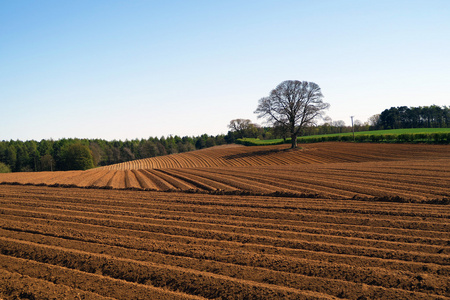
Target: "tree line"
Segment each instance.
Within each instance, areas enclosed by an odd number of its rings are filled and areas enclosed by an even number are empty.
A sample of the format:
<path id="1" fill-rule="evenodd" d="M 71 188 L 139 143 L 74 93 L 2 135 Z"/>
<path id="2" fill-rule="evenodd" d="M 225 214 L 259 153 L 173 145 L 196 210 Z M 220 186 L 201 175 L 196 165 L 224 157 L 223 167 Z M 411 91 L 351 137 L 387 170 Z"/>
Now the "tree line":
<path id="1" fill-rule="evenodd" d="M 82 170 L 134 160 L 170 154 L 186 152 L 224 144 L 230 144 L 241 138 L 277 139 L 281 138 L 285 139 L 290 138 L 292 134 L 287 127 L 275 123 L 270 127 L 264 127 L 253 123 L 248 119 L 233 119 L 228 126 L 229 130 L 226 135 L 211 136 L 206 134 L 196 137 L 186 137 L 173 136 L 157 138 L 139 139 L 122 141 L 118 140 L 110 141 L 99 139 L 69 139 L 32 141 L 0 141 L 0 173 L 12 171 L 17 172 Z M 420 107 L 393 107 L 371 117 L 367 122 L 355 121 L 353 126 L 346 126 L 345 121 L 333 121 L 327 117 L 324 123 L 318 125 L 312 124 L 302 127 L 302 135 L 307 136 L 340 133 L 386 129 L 450 127 L 450 107 L 433 105 Z"/>
<path id="2" fill-rule="evenodd" d="M 262 140 L 279 139 L 286 139 L 290 138 L 290 133 L 280 126 L 268 127 L 261 127 L 260 125 L 252 123 L 250 119 L 233 119 L 228 126 L 230 129 L 226 137 L 228 141 L 234 142 L 238 139 L 247 138 L 258 138 Z M 353 129 L 356 132 L 373 130 L 374 126 L 367 122 L 363 123 L 358 120 L 355 121 L 354 128 L 351 126 L 347 126 L 344 121 L 333 121 L 330 119 L 326 119 L 324 123 L 319 125 L 304 127 L 303 130 L 303 136 L 308 136 L 329 134 L 344 133 L 352 132 Z"/>
<path id="3" fill-rule="evenodd" d="M 329 134 L 333 134 L 378 130 L 398 129 L 419 128 L 450 128 L 450 107 L 433 105 L 432 106 L 410 107 L 403 106 L 399 107 L 392 107 L 372 116 L 365 122 L 356 119 L 353 126 L 348 126 L 344 121 L 340 120 L 334 121 L 327 117 L 322 124 L 318 125 L 314 124 L 302 128 L 302 136 L 309 136 Z M 257 138 L 266 140 L 269 139 L 289 138 L 291 133 L 282 126 L 262 127 L 257 124 L 253 124 L 249 119 L 236 119 L 231 121 L 229 127 L 235 138 Z"/>
<path id="4" fill-rule="evenodd" d="M 409 107 L 404 106 L 396 107 L 392 107 L 383 111 L 379 116 L 376 123 L 375 129 L 392 129 L 415 128 L 446 128 L 450 127 L 450 107 L 445 106 L 441 107 L 436 105 L 431 106 Z"/>
<path id="5" fill-rule="evenodd" d="M 197 137 L 186 137 L 173 136 L 157 138 L 153 137 L 146 139 L 138 139 L 122 141 L 118 140 L 110 141 L 99 139 L 70 139 L 31 141 L 0 141 L 0 172 L 64 171 L 69 170 L 84 170 L 99 166 L 114 164 L 134 160 L 170 154 L 186 152 L 233 142 L 228 135 L 210 136 L 205 134 Z"/>

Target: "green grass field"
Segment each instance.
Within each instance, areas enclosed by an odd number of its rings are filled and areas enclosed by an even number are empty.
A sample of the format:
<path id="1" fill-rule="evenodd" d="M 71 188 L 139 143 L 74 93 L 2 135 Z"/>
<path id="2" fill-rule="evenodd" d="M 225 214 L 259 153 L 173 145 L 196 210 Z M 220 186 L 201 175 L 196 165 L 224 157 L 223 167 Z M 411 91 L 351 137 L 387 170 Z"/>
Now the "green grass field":
<path id="1" fill-rule="evenodd" d="M 367 131 L 355 132 L 355 136 L 358 135 L 391 135 L 410 134 L 414 134 L 425 133 L 429 134 L 434 133 L 450 133 L 450 128 L 415 128 L 413 129 L 399 129 L 387 130 Z M 354 133 L 351 132 L 347 133 L 342 133 L 322 135 L 316 135 L 313 137 L 335 136 L 341 136 L 354 135 L 352 134 Z M 300 137 L 303 138 L 307 138 L 312 136 L 303 136 L 305 137 Z"/>
<path id="2" fill-rule="evenodd" d="M 355 141 L 358 142 L 405 142 L 418 143 L 422 142 L 429 143 L 439 143 L 446 144 L 450 143 L 450 128 L 415 128 L 413 129 L 399 129 L 389 130 L 367 131 L 355 132 Z M 306 143 L 328 141 L 353 141 L 353 132 L 341 133 L 321 135 L 308 136 L 298 137 L 298 143 Z M 262 140 L 254 138 L 244 138 L 238 140 L 238 143 L 249 146 L 264 145 L 274 145 L 286 143 L 291 143 L 291 139 L 289 138 L 285 140 L 281 139 Z"/>

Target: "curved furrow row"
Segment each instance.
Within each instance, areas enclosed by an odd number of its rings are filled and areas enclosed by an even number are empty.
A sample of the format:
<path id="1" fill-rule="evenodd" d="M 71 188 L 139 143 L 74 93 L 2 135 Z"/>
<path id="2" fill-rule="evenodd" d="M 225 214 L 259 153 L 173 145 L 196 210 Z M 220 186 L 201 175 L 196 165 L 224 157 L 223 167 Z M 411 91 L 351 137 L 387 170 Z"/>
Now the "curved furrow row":
<path id="1" fill-rule="evenodd" d="M 221 264 L 214 264 L 212 261 L 208 262 L 206 266 L 211 267 L 213 272 L 223 275 L 224 271 L 229 276 L 230 271 L 224 270 L 223 266 L 221 269 Z M 241 274 L 243 273 L 242 268 L 243 267 L 239 267 L 240 271 L 239 273 L 241 277 L 247 278 L 251 277 L 251 273 L 253 275 L 258 272 L 258 269 L 253 268 L 247 273 Z M 3 240 L 3 242 L 1 247 L 3 252 L 11 251 L 12 253 L 11 248 L 13 247 L 10 242 L 8 245 L 8 240 Z M 28 255 L 31 255 L 31 252 L 34 258 L 37 255 L 34 253 L 39 253 L 39 249 L 34 248 L 28 252 Z M 93 248 L 91 247 L 81 246 L 80 248 L 84 251 L 87 247 L 90 251 L 89 252 L 90 257 L 92 257 L 93 250 L 89 249 L 89 248 Z M 22 258 L 24 255 L 24 248 L 26 248 L 23 243 L 21 245 L 20 243 L 21 254 Z M 73 244 L 67 243 L 63 243 L 66 248 L 68 244 L 69 245 L 71 249 L 77 248 Z M 339 285 L 343 286 L 344 285 L 348 289 L 349 289 L 346 285 L 352 284 L 343 282 L 340 279 L 339 284 Z M 324 285 L 328 285 L 332 283 L 332 281 L 322 280 L 321 281 Z M 177 258 L 175 263 L 173 263 L 174 265 L 178 266 L 183 263 L 179 261 L 181 260 Z M 294 282 L 299 281 L 300 277 L 294 277 L 295 278 L 290 284 L 290 286 L 292 286 Z M 121 259 L 124 255 L 124 251 L 121 251 L 119 256 L 116 254 L 117 257 L 121 257 Z M 157 262 L 160 262 L 165 257 L 158 256 Z M 105 253 L 105 249 L 103 246 L 100 252 L 99 250 L 99 252 L 103 254 Z M 166 258 L 164 264 L 166 265 L 170 265 L 170 261 L 168 262 Z M 281 282 L 286 284 L 286 278 L 282 278 Z M 321 288 L 321 286 L 316 284 L 314 287 L 316 289 Z M 204 269 L 206 267 L 200 264 L 198 268 Z M 273 275 L 272 274 L 273 278 L 278 278 L 280 274 L 276 274 L 278 275 Z M 397 283 L 401 277 L 397 276 L 395 276 Z M 233 267 L 233 274 L 235 274 L 237 270 L 236 271 L 236 267 Z M 46 248 L 45 253 L 49 252 L 51 248 Z M 301 281 L 299 282 L 302 282 L 309 277 L 303 277 Z M 189 269 L 195 269 L 195 266 L 189 266 Z M 318 280 L 315 278 L 311 278 L 311 280 Z M 332 268 L 336 271 L 336 266 Z M 38 254 L 39 259 L 42 256 Z M 189 260 L 189 263 L 192 263 L 192 260 Z M 444 282 L 443 281 L 444 288 L 446 283 Z M 136 256 L 135 252 L 132 256 Z M 66 257 L 63 257 L 66 259 L 63 261 L 67 261 Z M 333 292 L 328 290 L 328 293 Z M 142 259 L 142 257 L 140 257 L 140 262 Z M 373 281 L 372 280 L 371 285 L 373 285 Z M 30 258 L 29 256 L 25 256 L 25 257 Z M 168 260 L 171 260 L 170 256 Z M 93 270 L 97 270 L 97 266 L 96 268 Z M 101 273 L 104 273 L 103 269 Z M 290 275 L 290 278 L 294 276 Z M 427 287 L 425 288 L 429 289 L 431 288 Z M 64 238 L 67 240 L 67 237 Z M 48 257 L 46 257 L 47 261 Z M 232 266 L 234 265 L 236 264 L 232 264 Z M 443 289 L 442 287 L 439 289 Z M 433 288 L 436 289 L 436 287 Z M 368 270 L 363 270 L 366 271 Z M 387 278 L 382 278 L 385 279 Z"/>
<path id="2" fill-rule="evenodd" d="M 397 201 L 443 201 L 450 196 L 448 189 L 450 168 L 446 167 L 450 161 L 448 147 L 436 145 L 408 145 L 332 143 L 306 145 L 302 150 L 287 150 L 285 145 L 265 147 L 224 146 L 179 154 L 175 154 L 122 164 L 83 172 L 52 172 L 9 174 L 2 174 L 0 179 L 4 183 L 14 183 L 40 185 L 57 185 L 102 188 L 123 188 L 160 190 L 164 191 L 175 190 L 209 192 L 223 191 L 262 194 L 315 194 L 337 199 L 341 197 L 357 197 L 393 199 L 397 196 Z M 126 172 L 127 169 L 145 167 L 149 168 L 144 171 Z M 191 170 L 201 168 L 201 176 L 193 175 Z M 388 156 L 382 161 L 385 154 L 391 152 L 393 156 Z M 405 170 L 405 175 L 394 175 Z M 342 163 L 342 161 L 351 161 L 359 163 Z M 423 159 L 428 156 L 428 160 Z"/>
<path id="3" fill-rule="evenodd" d="M 153 183 L 153 185 L 157 187 L 157 190 L 163 190 L 161 191 L 172 190 L 177 189 L 177 187 L 157 174 L 155 174 L 154 170 L 149 169 L 147 170 L 139 170 L 142 175 L 144 176 Z"/>
<path id="4" fill-rule="evenodd" d="M 374 278 L 378 277 L 382 287 L 378 286 L 372 281 L 368 288 L 370 292 L 364 291 L 361 285 L 348 280 L 321 277 L 319 283 L 316 276 L 272 270 L 266 268 L 225 263 L 212 260 L 205 262 L 200 259 L 169 256 L 164 254 L 150 253 L 143 251 L 98 245 L 87 245 L 81 242 L 74 242 L 62 246 L 58 241 L 53 240 L 48 243 L 57 242 L 46 250 L 54 252 L 59 251 L 61 256 L 67 256 L 75 254 L 84 254 L 88 248 L 91 261 L 99 258 L 120 257 L 120 261 L 132 262 L 139 265 L 149 265 L 158 267 L 163 264 L 170 271 L 180 271 L 189 272 L 191 276 L 195 276 L 197 272 L 202 272 L 206 276 L 217 277 L 230 280 L 231 278 L 245 281 L 247 284 L 264 283 L 263 278 L 272 278 L 270 285 L 265 286 L 279 289 L 283 287 L 293 292 L 305 290 L 337 296 L 341 291 L 342 287 L 347 290 L 373 296 L 392 295 L 392 291 L 385 291 L 386 287 L 392 287 L 392 283 L 401 280 L 405 288 L 414 284 L 414 280 L 402 274 L 396 274 L 395 277 L 387 273 L 372 271 Z M 421 289 L 428 292 L 431 288 L 437 294 L 445 293 L 445 285 L 449 280 L 445 280 L 438 285 L 430 286 L 423 285 L 417 290 L 420 296 Z M 16 244 L 27 245 L 23 248 L 31 248 L 35 252 L 43 251 L 36 243 L 17 240 Z M 347 270 L 343 267 L 342 274 L 344 278 L 351 279 L 350 274 L 358 272 Z M 396 288 L 396 294 L 405 296 L 409 294 L 408 290 Z M 443 280 L 437 276 L 429 275 L 431 280 Z M 98 270 L 98 265 L 90 262 L 89 266 Z M 101 269 L 102 273 L 113 274 L 107 269 Z M 14 242 L 10 239 L 9 247 L 14 248 Z M 209 296 L 207 293 L 202 296 Z"/>
<path id="5" fill-rule="evenodd" d="M 339 189 L 362 195 L 364 194 L 373 196 L 388 195 L 397 195 L 405 197 L 416 197 L 419 199 L 425 199 L 428 197 L 450 196 L 447 186 L 442 188 L 432 187 L 426 183 L 416 182 L 397 181 L 395 178 L 378 178 L 354 175 L 350 176 L 336 175 L 330 175 L 329 172 L 320 172 L 309 173 L 299 172 L 295 175 L 291 173 L 283 176 L 275 170 L 271 177 L 277 180 L 283 180 L 289 182 L 298 182 L 299 184 L 308 183 L 330 187 L 339 186 Z M 256 173 L 253 169 L 249 174 Z"/>
<path id="6" fill-rule="evenodd" d="M 134 172 L 133 171 L 135 170 L 126 170 L 125 173 L 125 187 L 128 188 L 132 188 L 139 189 L 144 188 L 138 180 Z"/>
<path id="7" fill-rule="evenodd" d="M 307 223 L 311 224 L 324 223 L 331 225 L 335 224 L 360 226 L 373 230 L 384 230 L 388 228 L 395 233 L 397 229 L 401 233 L 404 227 L 409 233 L 417 230 L 433 232 L 434 235 L 438 231 L 450 231 L 448 221 L 450 212 L 442 209 L 446 206 L 429 205 L 426 209 L 420 204 L 403 204 L 387 205 L 386 209 L 378 208 L 379 203 L 373 204 L 366 202 L 350 201 L 352 207 L 348 207 L 349 201 L 340 201 L 348 206 L 334 204 L 336 200 L 313 199 L 315 201 L 306 201 L 310 199 L 295 199 L 291 202 L 282 203 L 282 198 L 275 198 L 263 197 L 269 201 L 263 202 L 258 201 L 259 197 L 226 197 L 232 201 L 224 201 L 222 196 L 207 196 L 212 201 L 205 201 L 203 195 L 196 197 L 186 194 L 176 194 L 176 197 L 171 197 L 171 194 L 160 194 L 150 202 L 145 200 L 139 201 L 133 201 L 125 193 L 123 200 L 117 199 L 111 200 L 101 199 L 84 200 L 77 198 L 66 198 L 62 201 L 54 203 L 53 196 L 36 196 L 32 199 L 24 198 L 14 201 L 10 200 L 12 204 L 25 202 L 31 207 L 64 207 L 68 205 L 81 205 L 80 209 L 87 205 L 96 207 L 100 210 L 107 209 L 121 210 L 127 215 L 128 207 L 138 206 L 141 214 L 148 212 L 163 211 L 167 214 L 198 213 L 202 215 L 221 219 L 230 217 L 247 220 L 266 220 L 278 224 L 282 220 L 294 225 L 297 221 L 303 226 Z M 143 197 L 148 193 L 142 193 Z M 164 196 L 160 201 L 156 200 Z"/>
<path id="8" fill-rule="evenodd" d="M 450 265 L 450 255 L 445 254 L 446 249 L 441 246 L 422 246 L 422 250 L 417 251 L 421 246 L 414 247 L 414 243 L 410 245 L 412 249 L 408 251 L 402 250 L 402 243 L 377 241 L 365 242 L 361 239 L 338 237 L 322 237 L 312 234 L 304 234 L 295 238 L 290 237 L 265 235 L 270 231 L 265 230 L 256 235 L 251 233 L 222 230 L 215 228 L 206 230 L 198 224 L 194 227 L 183 224 L 170 225 L 121 221 L 113 221 L 109 219 L 80 217 L 74 218 L 59 215 L 53 221 L 42 215 L 38 217 L 28 217 L 40 226 L 48 224 L 61 228 L 82 230 L 93 225 L 95 230 L 108 231 L 108 227 L 114 230 L 130 230 L 142 232 L 148 238 L 152 238 L 156 235 L 171 236 L 179 236 L 204 239 L 222 240 L 292 249 L 297 249 L 330 253 L 374 257 L 407 261 L 413 261 L 425 263 L 433 263 L 445 266 Z M 7 228 L 11 222 L 16 223 L 21 221 L 21 217 L 11 215 L 1 221 L 2 228 Z M 403 246 L 408 248 L 408 243 Z"/>
<path id="9" fill-rule="evenodd" d="M 104 187 L 109 186 L 113 178 L 117 172 L 121 172 L 116 170 L 117 171 L 107 171 L 102 174 L 101 173 L 101 177 L 97 177 L 99 178 L 93 182 L 92 181 L 92 186 L 100 187 Z"/>
<path id="10" fill-rule="evenodd" d="M 430 233 L 422 232 L 407 232 L 412 235 L 405 235 L 405 230 L 398 230 L 390 229 L 389 233 L 381 228 L 365 227 L 352 225 L 334 224 L 319 222 L 292 221 L 288 224 L 268 219 L 248 218 L 244 217 L 229 219 L 220 218 L 220 215 L 215 214 L 191 213 L 176 212 L 160 209 L 144 209 L 139 212 L 116 208 L 107 209 L 103 206 L 81 209 L 77 206 L 56 204 L 51 203 L 43 207 L 36 204 L 38 203 L 28 203 L 27 208 L 24 210 L 21 205 L 15 203 L 3 204 L 0 213 L 7 214 L 30 216 L 29 210 L 37 215 L 48 213 L 75 216 L 107 218 L 113 216 L 117 220 L 139 221 L 162 222 L 166 221 L 170 222 L 175 220 L 201 224 L 208 224 L 255 228 L 256 229 L 280 231 L 294 233 L 301 233 L 327 235 L 389 241 L 407 243 L 420 243 L 430 245 L 447 245 L 450 241 L 450 239 L 446 239 L 445 233 L 438 234 L 437 232 Z M 435 218 L 434 222 L 442 222 L 442 218 Z M 164 214 L 160 215 L 163 210 Z"/>
<path id="11" fill-rule="evenodd" d="M 271 298 L 298 299 L 328 299 L 327 294 L 311 291 L 254 281 L 245 279 L 240 276 L 225 275 L 176 266 L 167 265 L 156 262 L 143 261 L 100 253 L 96 253 L 88 251 L 69 249 L 62 247 L 42 245 L 30 242 L 21 241 L 2 238 L 2 250 L 18 254 L 17 249 L 21 249 L 20 257 L 40 262 L 53 261 L 55 265 L 86 272 L 98 272 L 105 276 L 143 284 L 150 284 L 157 287 L 163 287 L 187 293 L 194 291 L 200 296 L 208 298 L 214 298 L 220 295 L 227 298 L 233 297 L 246 298 L 258 291 L 262 292 Z M 211 282 L 215 282 L 215 286 L 211 286 Z M 228 273 L 237 271 L 232 269 Z"/>
<path id="12" fill-rule="evenodd" d="M 78 291 L 85 297 L 109 297 L 124 299 L 132 293 L 139 299 L 151 298 L 172 299 L 234 298 L 328 299 L 336 298 L 422 299 L 450 297 L 450 251 L 448 235 L 450 231 L 450 207 L 443 205 L 397 203 L 375 203 L 351 200 L 345 200 L 226 196 L 193 194 L 10 186 L 6 185 L 0 187 L 0 278 L 13 278 L 12 291 L 17 290 L 24 279 L 27 283 L 40 282 L 47 287 L 55 279 L 66 292 Z M 180 170 L 166 170 L 148 174 L 168 176 L 173 183 L 187 175 Z M 129 185 L 123 171 L 111 171 L 107 182 L 112 185 L 122 182 Z M 200 176 L 188 178 L 193 186 L 201 183 Z M 144 173 L 129 171 L 139 184 L 138 175 Z"/>
<path id="13" fill-rule="evenodd" d="M 148 170 L 148 172 L 150 172 L 156 176 L 168 182 L 177 190 L 185 190 L 183 191 L 190 190 L 195 190 L 196 186 L 188 182 L 166 173 L 162 170 Z"/>
<path id="14" fill-rule="evenodd" d="M 25 297 L 32 299 L 87 299 L 112 300 L 121 298 L 113 298 L 95 293 L 89 292 L 86 284 L 80 286 L 76 282 L 78 278 L 74 273 L 65 268 L 57 268 L 58 272 L 47 273 L 49 269 L 56 269 L 47 265 L 9 256 L 0 255 L 0 289 L 0 293 L 3 297 L 7 295 L 11 299 L 25 299 Z M 91 285 L 96 285 L 96 281 L 89 277 Z M 51 282 L 58 276 L 58 284 Z M 81 274 L 83 282 L 86 278 L 85 274 Z M 102 285 L 107 285 L 103 279 Z"/>
<path id="15" fill-rule="evenodd" d="M 115 172 L 115 173 L 112 177 L 108 182 L 106 186 L 111 188 L 115 188 L 122 189 L 126 187 L 126 181 L 125 176 L 126 174 L 124 170 L 119 170 Z"/>
<path id="16" fill-rule="evenodd" d="M 27 207 L 33 210 L 38 211 L 53 209 L 60 209 L 64 207 L 70 207 L 72 211 L 113 214 L 127 218 L 139 217 L 163 220 L 169 220 L 173 219 L 190 221 L 243 226 L 248 223 L 257 228 L 271 229 L 324 234 L 324 229 L 332 235 L 369 238 L 373 235 L 380 239 L 395 241 L 416 241 L 426 239 L 429 244 L 438 244 L 435 239 L 443 239 L 445 245 L 448 227 L 444 225 L 430 227 L 432 222 L 445 224 L 446 217 L 430 219 L 426 222 L 414 223 L 414 217 L 404 218 L 396 217 L 396 223 L 389 222 L 389 216 L 381 218 L 372 210 L 371 223 L 354 221 L 364 220 L 365 214 L 357 214 L 350 211 L 336 211 L 331 219 L 328 211 L 315 211 L 292 214 L 280 213 L 270 215 L 261 210 L 261 215 L 265 215 L 265 219 L 257 216 L 252 217 L 251 210 L 243 216 L 242 212 L 246 209 L 228 209 L 232 214 L 223 215 L 223 209 L 201 209 L 201 205 L 192 210 L 182 210 L 183 206 L 169 203 L 163 206 L 144 207 L 138 203 L 140 209 L 138 213 L 120 206 L 88 204 L 94 208 L 88 209 L 77 206 L 70 203 L 53 203 L 43 204 L 41 199 L 38 203 L 27 200 Z M 17 209 L 18 205 L 15 201 L 2 209 L 3 214 L 8 207 Z M 344 217 L 348 213 L 359 217 L 354 218 Z M 415 217 L 423 219 L 422 214 L 419 214 Z M 281 223 L 280 218 L 285 221 Z M 163 216 L 159 212 L 164 212 Z M 340 218 L 336 217 L 341 214 Z"/>
<path id="17" fill-rule="evenodd" d="M 102 170 L 95 170 L 91 171 L 88 171 L 80 173 L 80 175 L 70 180 L 63 181 L 62 183 L 65 184 L 71 184 L 82 187 L 92 186 L 94 182 L 95 182 L 100 178 L 110 171 Z"/>
<path id="18" fill-rule="evenodd" d="M 385 181 L 393 181 L 401 183 L 421 185 L 425 184 L 429 186 L 440 187 L 447 187 L 450 185 L 450 181 L 449 177 L 442 174 L 437 175 L 413 174 L 409 175 L 397 173 L 392 169 L 389 171 L 383 168 L 380 171 L 354 170 L 335 168 L 325 168 L 321 169 L 317 169 L 313 172 L 315 176 L 326 176 L 327 178 L 340 176 L 343 179 L 364 178 L 368 180 L 376 180 L 385 179 Z M 290 174 L 295 170 L 290 170 L 288 171 L 279 171 L 279 173 Z"/>
<path id="19" fill-rule="evenodd" d="M 157 183 L 154 182 L 148 175 L 149 173 L 144 170 L 140 169 L 141 170 L 131 170 L 136 177 L 137 182 L 138 181 L 141 188 L 152 190 L 157 190 L 159 189 Z"/>
<path id="20" fill-rule="evenodd" d="M 245 216 L 241 216 L 240 211 L 236 209 L 231 217 L 224 218 L 220 211 L 212 211 L 193 209 L 197 212 L 174 210 L 170 210 L 169 207 L 143 208 L 138 212 L 117 208 L 106 208 L 102 206 L 88 210 L 72 207 L 68 204 L 50 204 L 43 206 L 35 205 L 31 202 L 28 206 L 36 212 L 56 210 L 55 214 L 62 207 L 71 207 L 70 211 L 74 213 L 95 216 L 106 214 L 115 215 L 119 218 L 132 219 L 139 217 L 143 219 L 168 220 L 182 220 L 190 222 L 219 224 L 245 227 L 247 223 L 256 228 L 301 232 L 353 237 L 372 238 L 390 241 L 402 241 L 414 243 L 423 240 L 432 245 L 439 245 L 440 240 L 445 246 L 448 242 L 447 227 L 430 227 L 430 222 L 417 224 L 416 229 L 402 229 L 411 227 L 411 218 L 395 221 L 396 228 L 389 226 L 388 220 L 378 218 L 372 217 L 374 224 L 379 224 L 380 226 L 354 224 L 354 220 L 348 218 L 333 218 L 333 223 L 329 222 L 330 218 L 329 214 L 319 212 L 315 213 L 303 213 L 301 217 L 293 218 L 287 214 L 284 222 L 268 217 L 262 218 Z M 1 209 L 2 214 L 7 214 L 8 208 L 17 210 L 18 204 L 10 204 Z M 444 218 L 434 218 L 433 223 L 443 223 Z M 358 218 L 364 218 L 363 214 Z M 426 229 L 433 229 L 433 231 L 425 230 Z M 399 226 L 400 222 L 404 224 Z"/>
<path id="21" fill-rule="evenodd" d="M 421 182 L 414 178 L 405 179 L 398 176 L 375 176 L 366 173 L 358 175 L 354 174 L 350 174 L 350 176 L 346 176 L 336 171 L 333 175 L 328 172 L 318 172 L 309 177 L 318 180 L 324 177 L 331 181 L 338 181 L 344 185 L 344 183 L 349 186 L 370 186 L 378 190 L 382 190 L 387 192 L 390 194 L 394 194 L 398 191 L 403 191 L 408 195 L 413 195 L 423 197 L 424 199 L 428 197 L 446 197 L 450 196 L 448 186 L 450 186 L 450 180 L 447 184 L 446 178 L 430 178 Z"/>
<path id="22" fill-rule="evenodd" d="M 39 235 L 61 238 L 65 240 L 77 240 L 118 246 L 180 256 L 197 257 L 216 257 L 220 251 L 225 255 L 218 261 L 235 261 L 239 255 L 231 256 L 229 251 L 245 252 L 244 256 L 267 255 L 275 255 L 277 261 L 281 260 L 310 259 L 314 261 L 326 261 L 352 265 L 354 261 L 363 262 L 362 265 L 382 267 L 388 269 L 429 273 L 439 275 L 450 275 L 450 267 L 427 262 L 413 262 L 406 260 L 384 259 L 367 256 L 359 256 L 307 250 L 278 247 L 269 245 L 245 243 L 243 246 L 240 242 L 198 238 L 179 235 L 152 234 L 148 233 L 143 234 L 138 231 L 125 229 L 84 225 L 73 228 L 69 225 L 64 228 L 58 228 L 48 224 L 44 224 L 36 226 L 17 221 L 12 223 L 3 223 L 2 228 L 4 236 L 18 233 L 30 235 L 39 239 Z M 271 267 L 277 268 L 275 262 Z"/>
<path id="23" fill-rule="evenodd" d="M 56 211 L 54 217 L 51 212 L 47 213 L 19 210 L 3 210 L 3 212 L 7 212 L 8 216 L 4 220 L 18 220 L 14 217 L 23 217 L 48 220 L 52 219 L 54 220 L 75 223 L 92 224 L 103 226 L 135 229 L 156 232 L 169 229 L 172 233 L 174 230 L 183 231 L 193 227 L 200 230 L 208 230 L 218 234 L 229 233 L 247 235 L 261 238 L 265 237 L 272 238 L 277 238 L 289 241 L 297 241 L 317 243 L 317 242 L 346 245 L 352 245 L 364 247 L 377 248 L 392 250 L 396 250 L 434 254 L 442 250 L 442 245 L 428 245 L 424 244 L 395 241 L 386 241 L 375 239 L 371 239 L 366 236 L 362 238 L 351 236 L 337 236 L 332 234 L 303 232 L 244 226 L 238 225 L 220 224 L 205 222 L 197 222 L 176 220 L 135 217 L 125 217 L 115 216 L 114 222 L 106 221 L 113 217 L 113 215 L 107 214 L 66 213 L 66 214 Z M 164 229 L 160 228 L 164 225 Z M 445 239 L 442 243 L 446 243 Z"/>
<path id="24" fill-rule="evenodd" d="M 186 175 L 181 172 L 177 171 L 177 169 L 170 169 L 166 170 L 159 170 L 162 172 L 169 175 L 189 183 L 195 186 L 198 190 L 213 191 L 221 190 L 228 191 L 237 191 L 237 189 L 231 186 L 218 181 L 213 180 L 209 178 L 202 177 L 191 174 Z"/>
<path id="25" fill-rule="evenodd" d="M 266 193 L 272 191 L 298 193 L 316 193 L 324 197 L 332 197 L 336 198 L 345 197 L 354 197 L 355 192 L 343 190 L 336 184 L 328 186 L 322 183 L 318 183 L 317 181 L 309 180 L 300 181 L 296 178 L 290 178 L 286 180 L 277 177 L 276 173 L 262 174 L 258 172 L 240 170 L 238 173 L 234 168 L 233 170 L 227 169 L 210 169 L 207 171 L 213 174 L 239 182 L 250 182 L 247 186 L 243 187 L 241 190 L 253 192 Z M 266 191 L 259 189 L 261 185 L 267 186 Z M 368 196 L 371 194 L 360 193 L 364 196 Z"/>

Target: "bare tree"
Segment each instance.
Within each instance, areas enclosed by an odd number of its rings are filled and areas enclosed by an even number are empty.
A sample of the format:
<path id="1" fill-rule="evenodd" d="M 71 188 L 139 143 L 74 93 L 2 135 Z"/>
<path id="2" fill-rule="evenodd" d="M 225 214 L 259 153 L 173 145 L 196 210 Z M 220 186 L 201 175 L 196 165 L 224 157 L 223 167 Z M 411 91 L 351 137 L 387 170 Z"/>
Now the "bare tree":
<path id="1" fill-rule="evenodd" d="M 379 122 L 380 118 L 380 114 L 376 114 L 374 115 L 370 117 L 369 116 L 368 122 L 370 126 L 377 126 Z"/>
<path id="2" fill-rule="evenodd" d="M 343 120 L 339 120 L 337 121 L 332 121 L 331 125 L 335 127 L 339 130 L 339 133 L 342 133 L 344 128 L 346 125 L 344 121 Z"/>
<path id="3" fill-rule="evenodd" d="M 246 136 L 247 135 L 255 135 L 258 127 L 256 124 L 251 123 L 251 120 L 247 119 L 233 119 L 228 126 L 229 129 L 233 132 L 237 132 L 239 137 L 242 138 Z"/>
<path id="4" fill-rule="evenodd" d="M 302 135 L 302 131 L 305 126 L 309 126 L 315 124 L 316 119 L 323 116 L 323 111 L 329 107 L 329 103 L 324 103 L 322 99 L 323 97 L 320 87 L 316 83 L 303 81 L 288 80 L 281 83 L 274 89 L 273 89 L 268 97 L 261 98 L 255 113 L 257 113 L 259 118 L 264 118 L 274 126 L 282 126 L 288 130 L 291 136 L 292 142 L 292 148 L 297 148 L 297 137 Z"/>
<path id="5" fill-rule="evenodd" d="M 341 120 L 337 120 L 339 121 L 334 121 L 332 122 L 332 126 L 337 127 L 344 127 L 346 126 L 345 121 Z"/>
<path id="6" fill-rule="evenodd" d="M 247 129 L 251 123 L 251 120 L 247 119 L 234 119 L 232 120 L 231 120 L 229 125 L 228 126 L 229 129 L 233 131 L 239 131 Z"/>

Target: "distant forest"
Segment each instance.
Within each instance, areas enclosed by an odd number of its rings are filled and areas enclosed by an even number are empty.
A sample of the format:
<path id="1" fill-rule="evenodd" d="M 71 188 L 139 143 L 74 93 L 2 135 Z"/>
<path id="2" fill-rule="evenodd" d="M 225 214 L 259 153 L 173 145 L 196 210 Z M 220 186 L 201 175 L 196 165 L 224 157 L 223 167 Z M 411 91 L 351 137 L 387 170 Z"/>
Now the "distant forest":
<path id="1" fill-rule="evenodd" d="M 408 107 L 404 106 L 398 107 L 392 107 L 383 111 L 379 116 L 375 125 L 375 129 L 393 129 L 416 128 L 446 128 L 450 127 L 450 107 L 443 106 L 443 107 L 432 105 L 433 106 L 415 107 Z"/>
<path id="2" fill-rule="evenodd" d="M 69 170 L 81 170 L 139 159 L 177 153 L 181 153 L 220 145 L 234 143 L 238 138 L 249 137 L 264 139 L 286 138 L 286 132 L 281 128 L 262 127 L 250 123 L 247 127 L 237 130 L 231 130 L 225 135 L 210 136 L 205 134 L 197 137 L 183 137 L 173 136 L 157 138 L 153 137 L 146 139 L 138 139 L 122 141 L 108 141 L 100 139 L 69 139 L 32 141 L 0 141 L 0 172 L 23 172 Z M 388 129 L 417 128 L 450 128 L 450 110 L 447 106 L 442 107 L 434 105 L 422 107 L 394 107 L 384 110 L 381 114 L 372 116 L 366 123 L 355 121 L 354 126 L 355 131 L 362 131 Z M 306 128 L 302 135 L 312 135 L 351 132 L 352 126 L 346 126 L 344 122 L 327 120 L 323 125 Z"/>
<path id="3" fill-rule="evenodd" d="M 118 140 L 110 141 L 99 139 L 69 139 L 32 141 L 4 141 L 0 142 L 0 162 L 4 163 L 12 172 L 50 171 L 65 170 L 78 170 L 88 169 L 93 167 L 102 166 L 139 159 L 185 152 L 224 144 L 228 143 L 225 135 L 209 136 L 207 134 L 197 137 L 183 137 L 173 136 L 157 138 L 127 140 L 123 141 Z"/>

